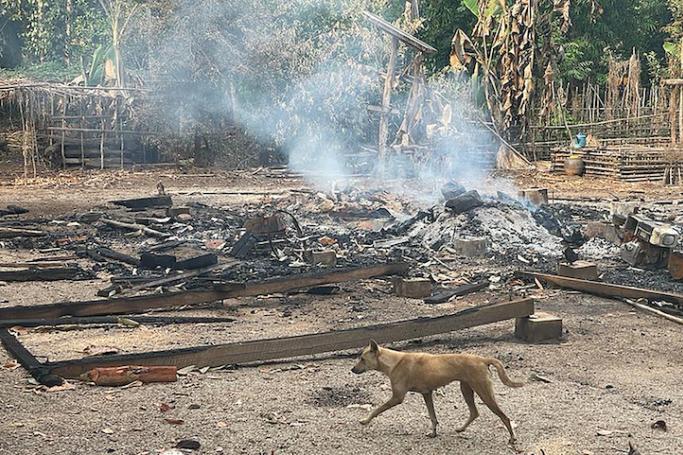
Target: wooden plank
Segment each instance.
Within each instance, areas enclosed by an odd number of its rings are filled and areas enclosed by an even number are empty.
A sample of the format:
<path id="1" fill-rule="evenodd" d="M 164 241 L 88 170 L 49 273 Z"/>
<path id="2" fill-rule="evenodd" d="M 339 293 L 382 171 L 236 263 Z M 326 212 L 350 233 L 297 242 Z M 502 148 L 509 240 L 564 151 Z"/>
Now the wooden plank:
<path id="1" fill-rule="evenodd" d="M 45 236 L 47 232 L 39 231 L 40 230 L 25 229 L 6 227 L 0 227 L 0 239 L 6 238 L 25 237 L 36 237 Z"/>
<path id="2" fill-rule="evenodd" d="M 433 47 L 413 36 L 399 29 L 390 23 L 379 17 L 367 11 L 363 11 L 363 13 L 367 19 L 383 31 L 407 45 L 417 50 L 428 54 L 432 54 L 438 51 Z"/>
<path id="3" fill-rule="evenodd" d="M 172 200 L 170 196 L 165 195 L 164 195 L 150 197 L 111 201 L 112 204 L 126 207 L 132 209 L 157 208 L 167 208 L 172 206 Z"/>
<path id="4" fill-rule="evenodd" d="M 5 328 L 0 328 L 0 341 L 9 354 L 19 362 L 27 371 L 37 381 L 47 385 L 58 385 L 63 383 L 61 377 L 55 376 L 50 374 L 50 369 L 36 359 L 36 357 L 21 344 L 18 339 Z"/>
<path id="5" fill-rule="evenodd" d="M 97 325 L 120 324 L 123 318 L 142 324 L 159 325 L 178 324 L 221 323 L 235 322 L 235 318 L 197 317 L 180 317 L 148 316 L 93 316 L 91 317 L 67 317 L 52 319 L 16 319 L 0 321 L 0 327 L 12 327 L 16 326 L 27 327 L 77 325 Z"/>
<path id="6" fill-rule="evenodd" d="M 424 303 L 431 304 L 437 304 L 446 302 L 454 297 L 462 296 L 487 288 L 490 284 L 488 280 L 484 280 L 479 282 L 466 284 L 452 289 L 444 289 L 440 290 L 433 295 L 424 299 Z"/>
<path id="7" fill-rule="evenodd" d="M 565 277 L 556 275 L 532 272 L 518 272 L 519 276 L 530 278 L 536 278 L 563 288 L 575 290 L 599 296 L 610 298 L 622 298 L 637 299 L 644 298 L 650 300 L 661 300 L 671 302 L 679 305 L 683 305 L 683 295 L 648 289 L 638 288 L 587 280 Z"/>
<path id="8" fill-rule="evenodd" d="M 61 268 L 30 268 L 23 270 L 0 271 L 0 281 L 13 281 L 17 282 L 34 281 L 47 281 L 70 280 L 78 279 L 82 276 L 85 276 L 83 270 L 77 267 L 63 267 Z"/>
<path id="9" fill-rule="evenodd" d="M 406 263 L 390 263 L 362 267 L 332 270 L 328 272 L 305 274 L 250 283 L 240 283 L 218 286 L 212 290 L 200 291 L 191 291 L 120 298 L 26 306 L 19 306 L 0 308 L 0 320 L 13 319 L 55 318 L 65 316 L 88 316 L 141 313 L 151 310 L 207 303 L 225 299 L 285 292 L 303 288 L 369 278 L 385 275 L 402 274 L 409 270 Z"/>
<path id="10" fill-rule="evenodd" d="M 531 298 L 512 302 L 499 303 L 466 309 L 453 314 L 438 317 L 413 319 L 350 329 L 295 336 L 171 350 L 134 354 L 110 355 L 63 361 L 45 364 L 53 374 L 63 377 L 74 378 L 93 368 L 132 365 L 150 366 L 157 365 L 168 365 L 180 368 L 191 365 L 204 366 L 217 366 L 229 364 L 240 364 L 296 357 L 350 349 L 361 348 L 372 338 L 381 344 L 430 336 L 530 315 L 534 314 L 534 302 Z"/>
<path id="11" fill-rule="evenodd" d="M 166 233 L 154 230 L 146 226 L 138 224 L 131 223 L 127 223 L 119 221 L 107 219 L 102 218 L 101 221 L 104 223 L 113 227 L 121 228 L 136 231 L 141 231 L 149 235 L 162 238 L 166 238 L 171 236 L 171 234 Z"/>

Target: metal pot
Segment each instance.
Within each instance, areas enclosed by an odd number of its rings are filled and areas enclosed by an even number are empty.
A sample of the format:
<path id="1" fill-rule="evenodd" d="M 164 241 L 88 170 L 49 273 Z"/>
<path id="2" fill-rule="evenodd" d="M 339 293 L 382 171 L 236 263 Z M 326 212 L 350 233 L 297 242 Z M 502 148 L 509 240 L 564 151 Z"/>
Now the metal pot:
<path id="1" fill-rule="evenodd" d="M 570 156 L 565 160 L 564 165 L 564 170 L 566 175 L 573 176 L 582 176 L 585 171 L 585 164 L 582 158 L 575 156 Z"/>

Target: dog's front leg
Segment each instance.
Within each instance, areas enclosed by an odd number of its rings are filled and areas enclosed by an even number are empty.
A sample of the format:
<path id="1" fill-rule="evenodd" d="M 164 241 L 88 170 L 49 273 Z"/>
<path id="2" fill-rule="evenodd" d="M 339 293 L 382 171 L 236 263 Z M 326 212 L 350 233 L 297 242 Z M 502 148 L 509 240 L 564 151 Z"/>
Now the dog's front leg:
<path id="1" fill-rule="evenodd" d="M 386 402 L 371 412 L 371 413 L 367 418 L 360 420 L 361 424 L 365 425 L 369 424 L 372 419 L 389 409 L 403 402 L 406 393 L 402 393 L 404 394 L 394 392 L 391 398 Z"/>
<path id="2" fill-rule="evenodd" d="M 432 426 L 432 431 L 428 436 L 433 438 L 437 436 L 437 428 L 438 422 L 436 417 L 434 408 L 432 392 L 430 392 L 422 394 L 424 398 L 425 403 L 427 407 Z"/>

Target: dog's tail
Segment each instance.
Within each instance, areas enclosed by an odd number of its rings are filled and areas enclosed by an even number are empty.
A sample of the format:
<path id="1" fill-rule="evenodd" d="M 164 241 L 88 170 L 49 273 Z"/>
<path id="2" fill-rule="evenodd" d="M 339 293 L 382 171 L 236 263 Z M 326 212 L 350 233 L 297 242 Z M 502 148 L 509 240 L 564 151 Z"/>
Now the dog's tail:
<path id="1" fill-rule="evenodd" d="M 525 384 L 519 382 L 515 382 L 510 379 L 507 374 L 503 365 L 499 360 L 492 358 L 486 358 L 485 362 L 487 366 L 494 366 L 496 369 L 499 377 L 502 383 L 509 387 L 521 387 Z"/>

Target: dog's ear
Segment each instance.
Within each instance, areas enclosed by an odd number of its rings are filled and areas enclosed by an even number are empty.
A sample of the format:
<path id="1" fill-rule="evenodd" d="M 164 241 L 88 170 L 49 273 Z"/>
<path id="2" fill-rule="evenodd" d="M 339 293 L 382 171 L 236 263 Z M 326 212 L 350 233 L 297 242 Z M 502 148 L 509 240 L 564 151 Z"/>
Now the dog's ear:
<path id="1" fill-rule="evenodd" d="M 378 352 L 379 348 L 379 345 L 373 340 L 371 340 L 369 346 L 371 351 L 374 352 Z"/>

